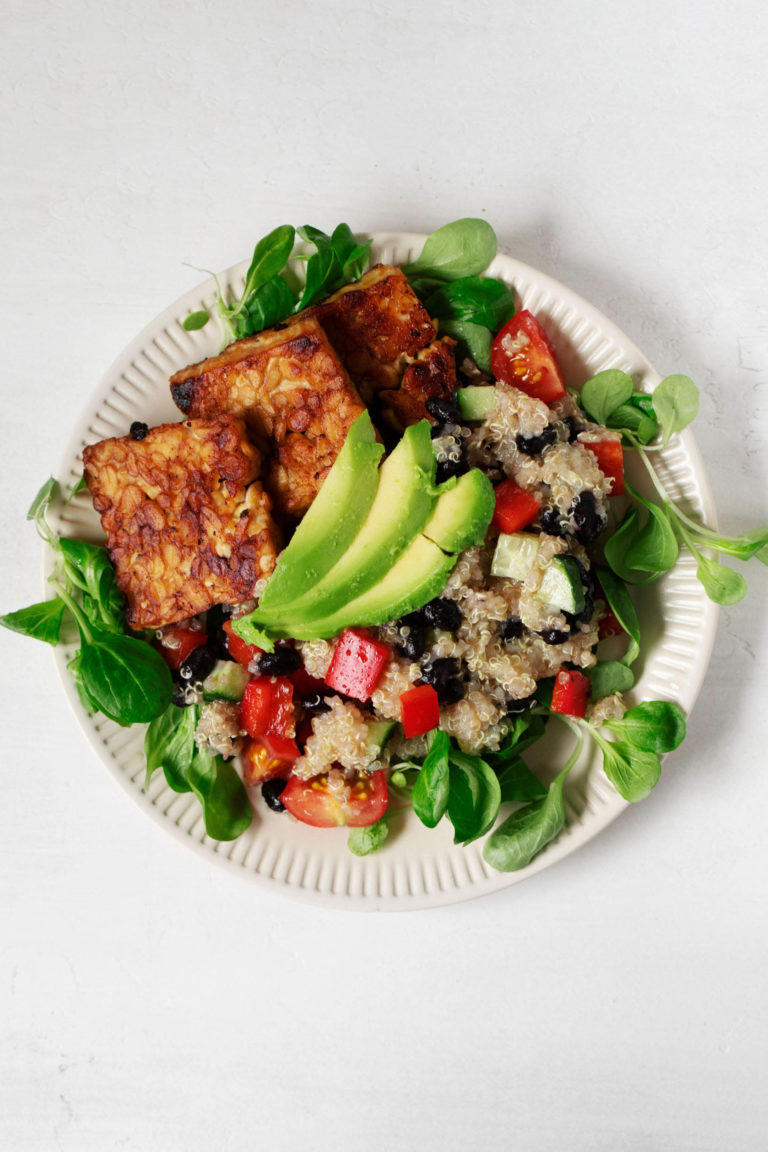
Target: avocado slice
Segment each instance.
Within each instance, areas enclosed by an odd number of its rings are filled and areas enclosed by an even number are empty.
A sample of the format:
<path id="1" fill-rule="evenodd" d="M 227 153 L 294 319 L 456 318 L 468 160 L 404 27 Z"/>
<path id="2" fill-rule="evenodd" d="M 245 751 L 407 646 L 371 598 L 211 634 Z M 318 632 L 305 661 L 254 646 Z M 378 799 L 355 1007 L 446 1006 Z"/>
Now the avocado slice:
<path id="1" fill-rule="evenodd" d="M 494 506 L 493 488 L 484 473 L 474 470 L 464 475 L 439 496 L 433 514 L 423 529 L 379 582 L 326 618 L 294 624 L 290 635 L 298 639 L 328 638 L 353 625 L 372 625 L 394 620 L 424 605 L 442 591 L 461 551 L 468 546 L 482 541 L 491 518 Z"/>
<path id="2" fill-rule="evenodd" d="M 437 500 L 437 492 L 434 482 L 436 463 L 431 443 L 429 422 L 424 420 L 408 428 L 400 441 L 381 466 L 377 492 L 366 517 L 351 544 L 330 569 L 317 581 L 301 570 L 302 593 L 289 603 L 272 606 L 263 602 L 252 613 L 238 621 L 237 630 L 245 639 L 249 626 L 299 638 L 305 638 L 308 629 L 299 630 L 301 625 L 331 616 L 369 589 L 377 585 L 427 523 Z"/>
<path id="3" fill-rule="evenodd" d="M 457 554 L 446 554 L 432 541 L 418 533 L 407 549 L 378 583 L 344 604 L 334 613 L 324 618 L 286 624 L 285 634 L 300 640 L 334 637 L 346 627 L 381 624 L 398 618 L 428 602 L 441 592 L 458 558 Z"/>
<path id="4" fill-rule="evenodd" d="M 288 546 L 283 552 L 260 600 L 260 608 L 273 608 L 301 597 L 307 589 L 319 582 L 347 550 L 365 521 L 375 497 L 379 481 L 379 462 L 384 450 L 383 445 L 377 442 L 375 430 L 366 409 L 353 423 L 340 452 L 312 504 L 297 528 Z"/>
<path id="5" fill-rule="evenodd" d="M 453 487 L 441 492 L 433 513 L 423 530 L 423 534 L 446 552 L 459 552 L 483 541 L 494 511 L 495 499 L 493 487 L 487 476 L 478 469 L 473 469 L 460 477 Z"/>

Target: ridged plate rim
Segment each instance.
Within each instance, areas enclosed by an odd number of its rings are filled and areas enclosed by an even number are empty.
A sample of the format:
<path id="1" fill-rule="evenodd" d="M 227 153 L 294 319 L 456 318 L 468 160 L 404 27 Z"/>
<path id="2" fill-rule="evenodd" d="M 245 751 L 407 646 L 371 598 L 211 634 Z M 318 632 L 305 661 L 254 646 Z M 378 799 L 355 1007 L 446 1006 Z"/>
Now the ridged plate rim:
<path id="1" fill-rule="evenodd" d="M 158 772 L 144 792 L 143 728 L 122 729 L 104 718 L 85 714 L 65 666 L 73 651 L 64 645 L 53 652 L 66 695 L 85 734 L 106 769 L 150 819 L 201 856 L 275 894 L 330 907 L 372 911 L 419 909 L 445 905 L 497 892 L 560 861 L 610 824 L 628 806 L 609 786 L 594 756 L 586 755 L 572 775 L 566 828 L 526 869 L 508 874 L 492 871 L 482 859 L 482 840 L 466 848 L 453 847 L 447 820 L 432 832 L 422 827 L 412 813 L 398 819 L 391 840 L 377 853 L 363 859 L 347 852 L 345 830 L 314 830 L 266 811 L 259 802 L 253 828 L 232 844 L 220 844 L 206 837 L 196 800 L 171 792 Z M 127 345 L 90 396 L 64 450 L 58 477 L 67 492 L 81 473 L 83 445 L 106 436 L 125 434 L 134 418 L 153 424 L 182 418 L 171 402 L 167 379 L 172 372 L 219 350 L 218 326 L 187 334 L 180 322 L 190 311 L 214 305 L 215 283 L 211 277 L 166 308 Z M 559 281 L 510 256 L 498 255 L 488 271 L 514 287 L 521 306 L 531 309 L 545 325 L 575 384 L 608 367 L 627 370 L 648 391 L 660 380 L 649 361 L 612 321 Z M 653 587 L 659 600 L 649 615 L 662 615 L 663 630 L 650 649 L 632 699 L 673 698 L 690 714 L 706 673 L 716 632 L 717 610 L 696 580 L 694 562 L 685 552 L 675 569 Z M 656 456 L 663 482 L 697 514 L 714 527 L 715 510 L 704 467 L 692 433 L 687 429 Z M 406 263 L 420 252 L 426 236 L 407 232 L 373 232 L 372 262 Z M 98 522 L 85 493 L 57 511 L 58 528 L 66 534 L 100 538 Z M 244 260 L 218 276 L 223 287 L 240 291 L 248 265 Z M 44 556 L 43 578 L 50 576 L 52 559 Z"/>

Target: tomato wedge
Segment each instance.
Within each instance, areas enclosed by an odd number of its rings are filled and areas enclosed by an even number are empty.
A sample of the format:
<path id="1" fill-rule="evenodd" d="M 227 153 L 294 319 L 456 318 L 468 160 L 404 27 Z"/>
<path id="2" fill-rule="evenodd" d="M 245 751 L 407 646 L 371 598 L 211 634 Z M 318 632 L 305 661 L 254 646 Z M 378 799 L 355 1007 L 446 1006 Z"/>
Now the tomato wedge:
<path id="1" fill-rule="evenodd" d="M 516 387 L 531 397 L 551 403 L 566 395 L 564 381 L 552 347 L 542 327 L 529 311 L 525 310 L 516 314 L 499 332 L 495 338 L 491 353 L 491 366 L 494 377 L 505 384 Z"/>
<path id="2" fill-rule="evenodd" d="M 625 494 L 623 452 L 621 441 L 611 439 L 599 441 L 579 441 L 596 457 L 598 466 L 606 478 L 610 478 L 612 482 L 610 496 L 619 496 Z"/>
<path id="3" fill-rule="evenodd" d="M 294 762 L 301 754 L 296 742 L 291 738 L 266 734 L 254 740 L 248 741 L 242 755 L 243 779 L 246 786 L 252 787 L 274 778 L 287 776 Z"/>
<path id="4" fill-rule="evenodd" d="M 373 639 L 364 628 L 349 628 L 343 631 L 340 637 L 325 678 L 326 685 L 343 694 L 364 702 L 369 699 L 392 652 L 387 645 Z"/>
<path id="5" fill-rule="evenodd" d="M 205 632 L 193 630 L 176 625 L 170 625 L 163 628 L 159 651 L 171 669 L 177 671 L 189 655 L 194 649 L 207 643 L 207 636 Z"/>
<path id="6" fill-rule="evenodd" d="M 223 628 L 227 637 L 227 648 L 234 660 L 247 668 L 251 661 L 262 652 L 262 649 L 255 645 L 248 644 L 234 631 L 231 620 L 224 620 Z"/>
<path id="7" fill-rule="evenodd" d="M 295 776 L 291 776 L 281 796 L 281 803 L 299 821 L 315 827 L 335 827 L 340 826 L 361 827 L 371 825 L 381 818 L 386 810 L 388 797 L 386 778 L 383 771 L 378 770 L 369 775 L 359 774 L 351 784 L 351 795 L 344 804 L 328 787 L 328 775 L 324 774 L 308 780 L 302 780 Z"/>

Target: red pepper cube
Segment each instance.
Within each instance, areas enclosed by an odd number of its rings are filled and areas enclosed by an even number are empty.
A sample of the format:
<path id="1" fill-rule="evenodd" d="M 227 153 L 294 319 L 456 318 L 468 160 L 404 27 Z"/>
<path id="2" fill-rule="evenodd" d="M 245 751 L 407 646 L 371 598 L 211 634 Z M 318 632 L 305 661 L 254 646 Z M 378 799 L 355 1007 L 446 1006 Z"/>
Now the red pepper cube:
<path id="1" fill-rule="evenodd" d="M 325 677 L 325 684 L 335 690 L 345 695 L 364 702 L 368 700 L 377 684 L 384 666 L 391 655 L 391 650 L 387 645 L 371 638 L 366 629 L 345 629 L 340 636 L 334 655 Z"/>
<path id="2" fill-rule="evenodd" d="M 579 442 L 596 456 L 598 466 L 605 476 L 612 480 L 610 496 L 619 496 L 625 494 L 623 452 L 621 440 L 611 440 Z"/>
<path id="3" fill-rule="evenodd" d="M 234 660 L 247 668 L 248 666 L 262 651 L 258 646 L 246 643 L 234 630 L 230 619 L 223 622 L 223 628 L 227 637 L 227 648 Z"/>
<path id="4" fill-rule="evenodd" d="M 588 677 L 576 670 L 562 670 L 556 676 L 550 709 L 551 712 L 578 718 L 585 718 L 591 687 Z"/>
<path id="5" fill-rule="evenodd" d="M 540 508 L 539 503 L 531 493 L 520 487 L 513 481 L 509 479 L 500 483 L 495 489 L 495 508 L 492 520 L 493 525 L 503 534 L 511 534 L 519 531 L 530 524 L 537 518 Z"/>
<path id="6" fill-rule="evenodd" d="M 428 684 L 414 687 L 401 694 L 400 698 L 401 720 L 406 738 L 422 735 L 438 727 L 439 721 L 439 700 L 437 692 L 433 686 Z"/>
<path id="7" fill-rule="evenodd" d="M 259 677 L 249 681 L 246 686 L 241 706 L 241 725 L 252 739 L 269 734 L 282 737 L 294 734 L 293 686 L 288 677 Z"/>
<path id="8" fill-rule="evenodd" d="M 162 629 L 162 638 L 159 651 L 168 665 L 172 670 L 177 671 L 189 655 L 194 649 L 207 643 L 207 633 L 176 625 L 169 625 Z"/>

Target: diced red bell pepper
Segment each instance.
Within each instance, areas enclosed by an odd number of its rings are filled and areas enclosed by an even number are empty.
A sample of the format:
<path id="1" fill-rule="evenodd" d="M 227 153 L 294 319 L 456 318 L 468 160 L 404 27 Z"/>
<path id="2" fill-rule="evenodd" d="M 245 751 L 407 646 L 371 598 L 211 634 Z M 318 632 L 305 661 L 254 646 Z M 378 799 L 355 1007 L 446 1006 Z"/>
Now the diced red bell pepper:
<path id="1" fill-rule="evenodd" d="M 578 718 L 585 718 L 591 685 L 588 677 L 576 670 L 561 670 L 556 677 L 549 711 Z"/>
<path id="2" fill-rule="evenodd" d="M 248 741 L 242 755 L 243 779 L 247 787 L 256 786 L 276 777 L 287 777 L 294 762 L 301 755 L 296 741 L 287 737 L 266 734 L 254 740 Z"/>
<path id="3" fill-rule="evenodd" d="M 324 680 L 311 676 L 303 665 L 298 670 L 291 674 L 291 679 L 297 694 L 302 697 L 325 693 L 327 687 Z"/>
<path id="4" fill-rule="evenodd" d="M 436 728 L 439 723 L 439 700 L 437 692 L 432 685 L 427 684 L 413 687 L 400 695 L 401 720 L 406 738 L 415 737 L 426 733 Z"/>
<path id="5" fill-rule="evenodd" d="M 234 631 L 231 620 L 226 620 L 222 625 L 227 637 L 227 647 L 230 654 L 234 659 L 246 668 L 263 650 L 257 646 L 247 643 Z"/>
<path id="6" fill-rule="evenodd" d="M 345 695 L 364 702 L 369 699 L 377 684 L 385 664 L 391 655 L 391 650 L 387 645 L 373 639 L 365 629 L 345 629 L 341 635 L 325 678 L 326 685 Z"/>
<path id="7" fill-rule="evenodd" d="M 178 670 L 184 661 L 194 649 L 207 643 L 207 636 L 205 632 L 182 627 L 178 625 L 170 625 L 162 628 L 162 638 L 159 651 L 172 670 Z"/>
<path id="8" fill-rule="evenodd" d="M 539 514 L 540 504 L 531 493 L 520 487 L 511 478 L 501 482 L 495 489 L 495 507 L 492 522 L 501 533 L 509 534 L 517 532 L 532 523 Z"/>
<path id="9" fill-rule="evenodd" d="M 252 739 L 269 735 L 285 737 L 294 733 L 293 684 L 288 677 L 259 677 L 249 681 L 246 686 L 241 706 L 241 725 Z"/>
<path id="10" fill-rule="evenodd" d="M 593 453 L 597 459 L 598 466 L 605 476 L 613 481 L 610 493 L 611 496 L 619 496 L 625 493 L 623 452 L 621 442 L 617 440 L 603 440 L 603 441 L 581 442 Z"/>

